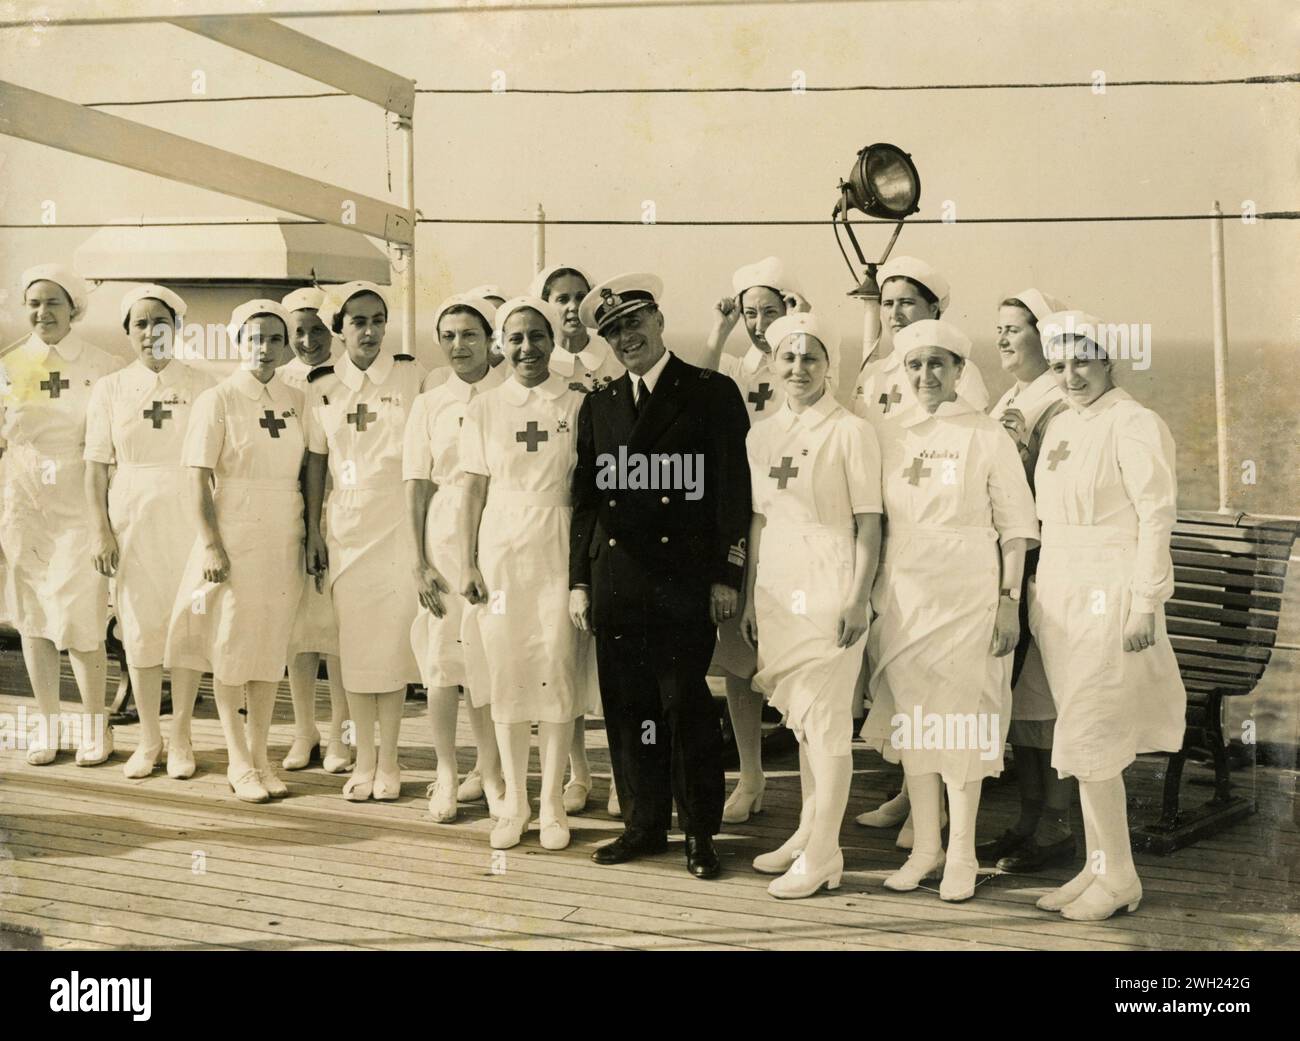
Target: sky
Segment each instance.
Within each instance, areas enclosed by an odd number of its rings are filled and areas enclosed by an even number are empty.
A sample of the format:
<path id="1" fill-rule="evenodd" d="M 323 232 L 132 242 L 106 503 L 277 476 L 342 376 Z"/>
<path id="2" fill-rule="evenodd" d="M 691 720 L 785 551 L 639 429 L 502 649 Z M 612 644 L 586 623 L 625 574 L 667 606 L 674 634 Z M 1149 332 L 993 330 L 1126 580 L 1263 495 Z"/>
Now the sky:
<path id="1" fill-rule="evenodd" d="M 955 213 L 955 224 L 905 226 L 896 252 L 923 256 L 948 276 L 953 288 L 949 317 L 973 337 L 982 368 L 997 374 L 991 335 L 1000 298 L 1032 285 L 1113 321 L 1151 323 L 1153 351 L 1208 351 L 1211 334 L 1209 227 L 1205 222 L 1003 225 L 962 223 L 974 217 L 1202 213 L 1217 199 L 1234 218 L 1249 200 L 1259 211 L 1300 209 L 1295 146 L 1300 84 L 1040 89 L 603 95 L 421 95 L 416 108 L 416 204 L 426 217 L 529 218 L 539 202 L 551 218 L 640 219 L 649 200 L 660 219 L 818 219 L 828 216 L 858 148 L 875 140 L 895 142 L 911 153 L 922 177 L 921 218 Z M 497 74 L 515 88 L 786 86 L 801 72 L 809 86 L 998 83 L 1232 77 L 1296 72 L 1300 6 L 1281 2 L 999 2 L 914 1 L 515 12 L 285 19 L 286 24 L 430 87 L 488 88 Z M 854 286 L 826 224 L 794 228 L 550 227 L 547 260 L 569 260 L 601 277 L 642 269 L 662 276 L 669 342 L 688 356 L 697 351 L 734 268 L 773 253 L 786 259 L 817 309 L 832 315 L 846 333 L 846 365 L 857 351 L 860 305 L 843 295 Z M 0 28 L 0 64 L 11 82 L 79 102 L 189 96 L 195 72 L 203 72 L 208 96 L 319 90 L 321 85 L 164 23 Z M 378 108 L 354 99 L 110 107 L 111 112 L 382 198 L 400 183 L 401 144 Z M 272 210 L 28 142 L 0 136 L 0 221 L 38 223 L 51 200 L 60 222 L 274 217 Z M 1229 337 L 1234 346 L 1295 344 L 1300 325 L 1294 289 L 1300 258 L 1300 223 L 1226 221 Z M 431 313 L 445 295 L 488 280 L 520 293 L 532 274 L 532 231 L 529 227 L 422 225 L 416 238 L 421 354 L 432 354 Z M 22 332 L 17 276 L 30 263 L 67 260 L 90 232 L 56 227 L 2 232 L 0 326 L 6 343 Z M 103 15 L 245 9 L 250 4 L 105 0 L 79 8 Z M 111 333 L 117 292 L 99 296 L 87 329 Z M 859 235 L 868 254 L 884 249 L 888 229 L 869 226 Z M 308 5 L 257 4 L 267 14 Z M 51 14 L 77 12 L 78 4 L 52 3 Z M 1 21 L 18 5 L 0 4 Z"/>

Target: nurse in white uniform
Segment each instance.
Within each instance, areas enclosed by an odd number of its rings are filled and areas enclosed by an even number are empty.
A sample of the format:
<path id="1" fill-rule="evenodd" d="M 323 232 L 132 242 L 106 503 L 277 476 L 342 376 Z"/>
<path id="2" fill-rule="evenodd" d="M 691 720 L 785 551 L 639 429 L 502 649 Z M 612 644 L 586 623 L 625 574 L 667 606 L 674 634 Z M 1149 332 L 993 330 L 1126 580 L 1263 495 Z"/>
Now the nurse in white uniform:
<path id="1" fill-rule="evenodd" d="M 562 319 L 550 304 L 536 297 L 517 297 L 497 311 L 497 330 L 513 371 L 510 380 L 470 402 L 460 438 L 460 464 L 466 476 L 459 525 L 463 595 L 470 603 L 462 623 L 471 694 L 476 706 L 490 700 L 506 784 L 505 807 L 489 839 L 494 849 L 517 846 L 531 816 L 526 785 L 531 723 L 537 723 L 541 769 L 540 838 L 544 849 L 564 849 L 570 838 L 561 784 L 575 720 L 584 712 L 591 639 L 569 621 L 567 571 L 577 417 L 584 396 L 548 368 Z"/>
<path id="2" fill-rule="evenodd" d="M 410 628 L 411 645 L 428 695 L 428 713 L 437 759 L 437 780 L 429 786 L 430 812 L 436 823 L 455 821 L 458 801 L 475 801 L 487 797 L 490 810 L 498 809 L 505 790 L 489 705 L 466 701 L 477 752 L 476 764 L 464 783 L 457 785 L 456 736 L 460 689 L 468 686 L 461 632 L 464 611 L 456 531 L 461 505 L 461 476 L 458 460 L 461 429 L 469 401 L 503 382 L 504 370 L 490 368 L 488 360 L 496 308 L 483 298 L 453 296 L 441 304 L 433 323 L 451 371 L 445 382 L 417 397 L 406 426 L 403 455 L 403 476 L 417 559 L 414 574 L 420 608 Z"/>
<path id="3" fill-rule="evenodd" d="M 881 475 L 878 442 L 869 424 L 834 401 L 827 377 L 838 370 L 838 335 L 808 313 L 778 318 L 766 332 L 772 347 L 772 370 L 784 389 L 784 402 L 769 421 L 753 425 L 746 440 L 754 500 L 742 632 L 756 650 L 759 667 L 753 683 L 781 713 L 799 741 L 802 807 L 798 829 L 779 849 L 754 859 L 755 870 L 780 875 L 767 891 L 778 898 L 800 898 L 839 884 L 844 862 L 838 842 L 852 775 L 852 704 L 869 620 L 869 596 L 880 553 Z"/>
<path id="4" fill-rule="evenodd" d="M 33 329 L 32 336 L 0 353 L 0 545 L 5 558 L 5 596 L 21 641 L 24 659 L 40 718 L 27 744 L 27 762 L 35 766 L 53 763 L 59 749 L 59 653 L 66 648 L 83 704 L 76 762 L 84 767 L 104 762 L 112 754 L 112 733 L 105 714 L 107 580 L 93 568 L 88 550 L 91 532 L 84 490 L 85 415 L 94 382 L 120 367 L 120 361 L 72 332 L 72 324 L 83 316 L 88 302 L 85 283 L 61 265 L 44 265 L 27 270 L 21 280 L 24 306 Z"/>
<path id="5" fill-rule="evenodd" d="M 1021 636 L 1012 660 L 1013 711 L 1008 739 L 1014 750 L 1020 805 L 1018 820 L 1000 836 L 977 846 L 978 859 L 995 863 L 1001 871 L 1032 872 L 1074 859 L 1074 842 L 1068 819 L 1074 785 L 1057 775 L 1050 764 L 1055 707 L 1037 646 L 1029 630 L 1027 604 L 1023 589 L 1020 608 Z M 1046 424 L 1065 406 L 1063 393 L 1043 352 L 1038 322 L 1064 306 L 1058 301 L 1031 287 L 1003 299 L 999 307 L 996 334 L 1002 369 L 1015 380 L 990 412 L 1014 441 L 1024 463 L 1032 491 L 1034 467 Z M 1038 551 L 1031 548 L 1026 557 L 1026 587 L 1037 567 Z"/>
<path id="6" fill-rule="evenodd" d="M 349 801 L 394 800 L 400 795 L 398 740 L 407 684 L 418 680 L 419 673 L 411 647 L 410 631 L 419 603 L 409 581 L 417 558 L 407 518 L 401 458 L 405 426 L 426 372 L 409 355 L 383 352 L 388 310 L 382 291 L 373 283 L 356 281 L 327 289 L 326 314 L 331 329 L 343 338 L 345 351 L 337 365 L 317 368 L 309 378 L 305 427 L 308 452 L 306 474 L 308 568 L 313 575 L 327 575 L 337 616 L 342 680 L 356 729 L 356 765 L 342 793 Z M 322 528 L 321 515 L 327 471 L 332 481 L 327 525 Z M 376 720 L 381 733 L 377 759 L 374 740 Z"/>
<path id="7" fill-rule="evenodd" d="M 904 369 L 902 352 L 896 349 L 896 335 L 914 321 L 939 319 L 950 305 L 950 288 L 947 279 L 924 260 L 901 255 L 888 261 L 877 273 L 881 294 L 878 330 L 874 315 L 868 310 L 864 340 L 864 353 L 852 400 L 852 410 L 872 423 L 878 433 L 916 403 L 916 395 Z M 899 796 L 855 818 L 858 825 L 887 828 L 903 825 L 897 844 L 902 848 L 912 848 L 912 830 L 907 820 L 910 810 L 905 779 Z M 972 363 L 963 365 L 955 392 L 980 411 L 988 407 L 989 397 L 977 366 Z"/>
<path id="8" fill-rule="evenodd" d="M 189 505 L 190 475 L 181 458 L 191 412 L 199 394 L 213 385 L 211 378 L 174 358 L 174 346 L 181 338 L 186 305 L 179 295 L 160 285 L 146 285 L 129 291 L 121 301 L 122 323 L 137 357 L 134 363 L 96 382 L 88 407 L 85 450 L 87 495 L 93 532 L 91 557 L 99 574 L 116 579 L 114 600 L 141 728 L 140 742 L 123 769 L 129 779 L 151 775 L 163 750 L 160 711 L 164 651 L 173 605 L 193 542 Z M 190 729 L 197 686 L 197 673 L 186 673 L 181 682 L 172 681 L 172 737 L 167 761 L 169 775 L 186 778 L 194 771 Z"/>
<path id="9" fill-rule="evenodd" d="M 582 300 L 595 284 L 584 270 L 568 264 L 557 264 L 545 268 L 536 275 L 530 287 L 530 294 L 551 303 L 560 314 L 562 322 L 560 342 L 550 358 L 551 372 L 567 379 L 570 389 L 584 393 L 599 390 L 620 377 L 625 371 L 603 339 L 592 337 L 578 315 Z M 564 808 L 568 814 L 581 813 L 586 807 L 592 782 L 585 746 L 585 719 L 576 720 L 569 759 L 571 778 L 564 788 Z M 584 715 L 601 716 L 602 712 L 595 668 L 595 654 L 589 656 L 590 668 Z M 618 817 L 620 810 L 612 773 L 607 811 Z"/>
<path id="10" fill-rule="evenodd" d="M 289 316 L 276 300 L 255 299 L 234 309 L 228 331 L 241 356 L 240 367 L 223 381 L 199 395 L 192 409 L 181 461 L 190 469 L 191 525 L 198 530 L 177 593 L 163 659 L 174 683 L 197 683 L 197 678 L 181 676 L 180 670 L 212 673 L 215 698 L 229 757 L 227 780 L 238 799 L 254 803 L 289 794 L 268 759 L 267 745 L 278 684 L 285 673 L 288 640 L 305 581 L 303 553 L 303 501 L 300 484 L 304 448 L 302 393 L 285 385 L 276 370 L 288 345 Z"/>
<path id="11" fill-rule="evenodd" d="M 880 433 L 886 526 L 882 561 L 871 600 L 876 613 L 870 683 L 873 701 L 862 736 L 888 760 L 903 764 L 914 815 L 914 847 L 905 865 L 883 883 L 892 890 L 909 891 L 943 867 L 940 898 L 955 902 L 973 897 L 978 868 L 975 851 L 975 824 L 982 780 L 1002 772 L 1004 738 L 1011 718 L 1010 655 L 1019 638 L 1019 597 L 1025 552 L 1038 536 L 1033 500 L 1018 453 L 1000 425 L 957 394 L 960 371 L 969 362 L 970 342 L 954 325 L 923 319 L 900 331 L 895 344 L 918 400 L 897 422 L 884 425 Z M 943 789 L 952 808 L 947 855 L 940 844 Z"/>
<path id="12" fill-rule="evenodd" d="M 1037 512 L 1042 524 L 1042 551 L 1032 592 L 1030 617 L 1057 709 L 1051 764 L 1061 775 L 1078 778 L 1087 844 L 1085 867 L 1073 880 L 1039 900 L 1038 906 L 1078 921 L 1100 921 L 1121 908 L 1136 910 L 1143 892 L 1131 855 L 1123 771 L 1141 752 L 1177 752 L 1184 737 L 1186 694 L 1166 629 L 1163 606 L 1175 590 L 1170 545 L 1177 504 L 1175 445 L 1164 421 L 1114 384 L 1114 361 L 1107 357 L 1099 320 L 1082 312 L 1061 312 L 1042 321 L 1044 345 L 1070 406 L 1052 421 L 1036 465 Z"/>
<path id="13" fill-rule="evenodd" d="M 785 385 L 772 368 L 771 351 L 766 334 L 768 327 L 788 313 L 807 312 L 810 308 L 798 290 L 794 278 L 779 258 L 771 256 L 738 269 L 732 276 L 732 296 L 721 298 L 715 306 L 713 326 L 706 342 L 707 355 L 703 364 L 730 377 L 740 390 L 752 425 L 775 414 L 784 403 Z M 765 784 L 762 766 L 762 694 L 753 689 L 753 677 L 757 666 L 754 650 L 743 640 L 738 617 L 719 627 L 718 646 L 710 667 L 724 673 L 727 702 L 739 760 L 739 781 L 723 808 L 724 823 L 742 823 L 762 808 Z M 728 337 L 742 317 L 750 346 L 742 357 L 722 353 Z"/>
<path id="14" fill-rule="evenodd" d="M 347 769 L 351 760 L 349 749 L 343 738 L 349 715 L 338 659 L 337 621 L 328 584 L 322 578 L 305 584 L 303 601 L 296 614 L 289 647 L 289 681 L 295 721 L 295 738 L 281 765 L 287 770 L 303 769 L 320 755 L 321 737 L 315 721 L 316 685 L 321 658 L 325 659 L 331 707 L 331 720 L 322 765 L 327 773 L 340 773 Z M 279 371 L 285 384 L 305 392 L 311 371 L 331 363 L 332 333 L 318 315 L 326 297 L 323 290 L 313 287 L 296 289 L 281 300 L 291 317 L 290 342 L 294 355 Z"/>

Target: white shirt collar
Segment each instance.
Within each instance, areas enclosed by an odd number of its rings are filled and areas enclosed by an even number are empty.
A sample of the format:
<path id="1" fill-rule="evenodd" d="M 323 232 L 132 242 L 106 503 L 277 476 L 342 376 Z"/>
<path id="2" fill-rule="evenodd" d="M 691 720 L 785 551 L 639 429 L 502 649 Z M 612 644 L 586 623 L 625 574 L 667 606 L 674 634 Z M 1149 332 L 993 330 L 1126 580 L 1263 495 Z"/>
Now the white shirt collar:
<path id="1" fill-rule="evenodd" d="M 1050 393 L 1059 384 L 1055 375 L 1049 368 L 1042 373 L 1027 385 L 1021 388 L 1018 382 L 1011 388 L 1008 408 L 1018 402 L 1034 402 Z"/>
<path id="2" fill-rule="evenodd" d="M 954 401 L 941 402 L 933 414 L 928 412 L 918 400 L 908 407 L 900 418 L 902 425 L 909 427 L 918 425 L 928 419 L 933 418 L 949 418 L 980 411 L 959 395 Z"/>
<path id="3" fill-rule="evenodd" d="M 1121 387 L 1115 386 L 1085 407 L 1079 408 L 1066 394 L 1066 399 L 1072 410 L 1085 419 L 1091 419 L 1102 414 L 1121 402 L 1132 400 L 1131 396 Z"/>
<path id="4" fill-rule="evenodd" d="M 139 378 L 149 385 L 157 384 L 169 387 L 173 387 L 182 381 L 184 374 L 183 366 L 173 358 L 160 372 L 156 373 L 147 367 L 138 356 L 132 366 Z"/>
<path id="5" fill-rule="evenodd" d="M 257 401 L 265 394 L 269 397 L 273 397 L 272 389 L 280 385 L 280 376 L 278 372 L 273 373 L 271 380 L 264 384 L 259 381 L 250 369 L 240 367 L 230 377 L 231 382 L 248 400 Z"/>
<path id="6" fill-rule="evenodd" d="M 388 378 L 395 363 L 391 355 L 383 353 L 376 357 L 369 367 L 364 370 L 358 369 L 352 361 L 349 353 L 345 352 L 335 367 L 335 373 L 346 386 L 355 393 L 360 392 L 367 377 L 377 386 L 382 385 Z"/>
<path id="7" fill-rule="evenodd" d="M 500 385 L 505 379 L 500 366 L 495 367 L 489 366 L 486 373 L 479 381 L 472 383 L 466 381 L 453 371 L 443 385 L 447 388 L 447 392 L 453 399 L 463 402 L 467 402 L 474 396 Z"/>
<path id="8" fill-rule="evenodd" d="M 742 371 L 751 377 L 769 362 L 769 356 L 757 347 L 752 345 L 742 358 L 740 363 Z"/>
<path id="9" fill-rule="evenodd" d="M 608 357 L 611 350 L 601 341 L 592 336 L 584 349 L 576 353 L 572 353 L 562 347 L 558 347 L 553 351 L 550 361 L 550 368 L 566 376 L 571 376 L 576 368 L 576 362 L 580 360 L 589 373 L 598 371 Z"/>
<path id="10" fill-rule="evenodd" d="M 778 419 L 788 432 L 797 423 L 810 430 L 817 428 L 837 410 L 838 405 L 828 384 L 824 390 L 822 395 L 816 402 L 799 413 L 793 412 L 788 396 L 774 418 Z"/>
<path id="11" fill-rule="evenodd" d="M 628 370 L 628 374 L 632 381 L 634 392 L 639 380 L 644 381 L 650 393 L 654 392 L 655 387 L 671 355 L 671 351 L 665 349 L 663 354 L 651 369 L 641 376 L 635 374 Z"/>
<path id="12" fill-rule="evenodd" d="M 44 364 L 52 350 L 62 361 L 75 362 L 83 352 L 86 343 L 71 330 L 56 345 L 49 345 L 34 330 L 25 346 L 34 361 L 39 364 Z"/>
<path id="13" fill-rule="evenodd" d="M 535 387 L 526 387 L 513 377 L 501 383 L 500 392 L 508 403 L 521 408 L 534 393 L 553 401 L 568 391 L 567 381 L 559 374 L 551 373 L 548 379 Z"/>

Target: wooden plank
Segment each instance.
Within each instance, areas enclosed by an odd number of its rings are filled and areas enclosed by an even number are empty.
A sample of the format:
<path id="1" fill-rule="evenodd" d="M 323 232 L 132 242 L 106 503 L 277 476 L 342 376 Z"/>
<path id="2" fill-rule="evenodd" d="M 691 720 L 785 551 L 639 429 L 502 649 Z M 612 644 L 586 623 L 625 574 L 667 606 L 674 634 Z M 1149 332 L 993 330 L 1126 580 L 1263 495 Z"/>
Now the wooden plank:
<path id="1" fill-rule="evenodd" d="M 1230 607 L 1274 613 L 1280 613 L 1282 602 L 1280 597 L 1267 595 L 1254 591 L 1237 591 L 1218 588 L 1213 588 L 1180 583 L 1175 586 L 1172 601 L 1190 601 L 1204 603 L 1222 604 Z"/>
<path id="2" fill-rule="evenodd" d="M 1186 566 L 1215 568 L 1255 575 L 1286 576 L 1288 562 L 1268 559 L 1251 555 L 1236 555 L 1206 552 L 1183 549 L 1172 549 L 1171 554 L 1175 568 Z"/>
<path id="3" fill-rule="evenodd" d="M 1275 614 L 1267 614 L 1255 611 L 1240 611 L 1218 606 L 1208 606 L 1197 604 L 1181 603 L 1172 599 L 1164 605 L 1166 618 L 1180 618 L 1209 621 L 1241 628 L 1252 628 L 1274 630 L 1278 628 L 1279 616 Z"/>
<path id="4" fill-rule="evenodd" d="M 1239 557 L 1249 559 L 1259 558 L 1282 562 L 1285 567 L 1291 555 L 1292 547 L 1291 542 L 1263 542 L 1252 539 L 1233 540 L 1226 538 L 1187 533 L 1181 534 L 1176 528 L 1171 537 L 1171 549 Z"/>
<path id="5" fill-rule="evenodd" d="M 1220 626 L 1176 618 L 1166 618 L 1168 632 L 1172 635 L 1201 637 L 1219 644 L 1221 650 L 1224 644 L 1234 644 L 1272 647 L 1276 640 L 1276 632 L 1260 629 L 1242 629 L 1226 626 Z"/>
<path id="6" fill-rule="evenodd" d="M 388 111 L 409 119 L 414 113 L 414 82 L 266 17 L 234 18 L 214 16 L 171 19 L 171 24 L 331 86 L 378 105 Z"/>
<path id="7" fill-rule="evenodd" d="M 1210 570 L 1174 565 L 1175 584 L 1181 585 L 1185 584 L 1238 589 L 1256 590 L 1265 592 L 1280 593 L 1284 592 L 1284 583 L 1282 579 L 1273 576 L 1263 575 L 1248 576 L 1230 572 Z"/>
<path id="8" fill-rule="evenodd" d="M 413 231 L 408 212 L 402 207 L 174 134 L 0 80 L 0 133 L 86 156 L 354 230 L 398 245 L 412 245 Z"/>
<path id="9" fill-rule="evenodd" d="M 1253 669 L 1234 667 L 1243 663 L 1257 663 L 1261 671 L 1272 658 L 1272 649 L 1241 643 L 1221 643 L 1201 638 L 1193 638 L 1174 633 L 1170 635 L 1170 641 L 1176 652 L 1200 655 L 1215 661 L 1216 665 L 1234 671 L 1241 671 L 1256 674 Z"/>

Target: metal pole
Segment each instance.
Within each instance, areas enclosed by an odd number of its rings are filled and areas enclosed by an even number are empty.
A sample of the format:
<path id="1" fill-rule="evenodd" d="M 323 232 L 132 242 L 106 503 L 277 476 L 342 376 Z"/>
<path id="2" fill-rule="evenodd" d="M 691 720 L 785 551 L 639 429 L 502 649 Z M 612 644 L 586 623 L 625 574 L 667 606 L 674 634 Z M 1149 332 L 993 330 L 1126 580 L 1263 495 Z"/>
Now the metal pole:
<path id="1" fill-rule="evenodd" d="M 538 203 L 536 207 L 535 217 L 534 250 L 534 273 L 540 272 L 545 266 L 545 214 L 542 204 Z"/>
<path id="2" fill-rule="evenodd" d="M 1231 512 L 1229 498 L 1229 433 L 1227 391 L 1227 329 L 1224 250 L 1221 207 L 1216 199 L 1212 213 L 1215 219 L 1210 221 L 1211 246 L 1211 279 L 1214 331 L 1215 404 L 1218 472 L 1219 513 Z"/>
<path id="3" fill-rule="evenodd" d="M 403 304 L 402 319 L 402 336 L 403 352 L 414 356 L 416 347 L 416 280 L 414 232 L 416 228 L 414 149 L 413 117 L 393 115 L 394 124 L 401 130 L 403 142 L 404 176 L 402 204 L 408 213 L 412 233 L 410 246 L 397 246 L 397 255 L 403 262 L 399 274 Z"/>

